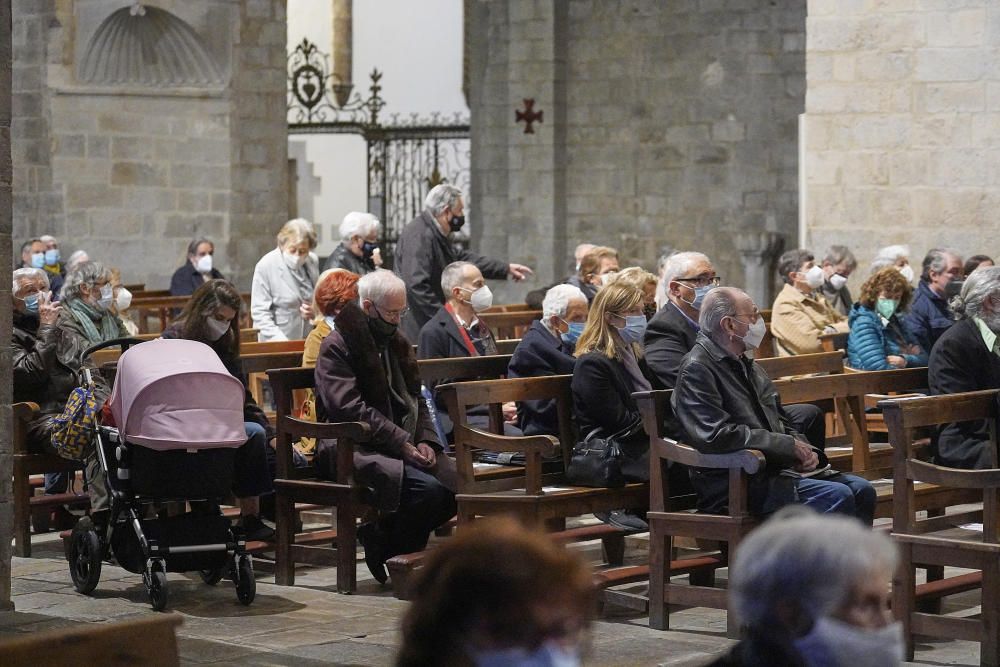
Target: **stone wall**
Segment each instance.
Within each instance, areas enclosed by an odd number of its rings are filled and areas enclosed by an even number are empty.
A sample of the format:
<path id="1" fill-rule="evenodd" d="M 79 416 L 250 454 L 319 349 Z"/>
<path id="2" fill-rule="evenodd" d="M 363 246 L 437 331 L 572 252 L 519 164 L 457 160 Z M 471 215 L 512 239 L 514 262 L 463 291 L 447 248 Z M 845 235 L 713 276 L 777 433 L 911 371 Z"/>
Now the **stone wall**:
<path id="1" fill-rule="evenodd" d="M 867 273 L 867 264 L 880 245 L 909 243 L 915 264 L 931 246 L 953 246 L 966 255 L 982 252 L 998 254 L 996 210 L 1000 207 L 1000 72 L 996 67 L 996 53 L 1000 43 L 1000 6 L 990 0 L 917 0 L 875 3 L 834 0 L 809 0 L 805 158 L 807 231 L 810 244 L 819 250 L 834 242 L 852 245 L 864 269 L 851 282 L 856 289 Z"/>
<path id="2" fill-rule="evenodd" d="M 26 2 L 15 5 L 15 70 L 20 102 L 15 109 L 15 244 L 35 234 L 54 233 L 63 241 L 64 254 L 83 247 L 94 258 L 121 268 L 126 282 L 145 282 L 150 289 L 166 289 L 171 274 L 184 260 L 184 249 L 195 235 L 217 240 L 216 265 L 245 292 L 255 263 L 272 245 L 274 234 L 287 217 L 287 136 L 284 120 L 285 17 L 283 0 L 217 0 L 201 3 L 166 0 L 157 4 L 184 20 L 201 36 L 217 77 L 163 85 L 131 81 L 124 83 L 89 80 L 82 71 L 91 35 L 121 3 L 110 0 L 83 0 L 74 3 Z"/>
<path id="3" fill-rule="evenodd" d="M 10 3 L 1 3 L 0 8 L 0 265 L 10 266 L 12 206 L 11 119 L 12 61 L 11 38 L 12 24 Z M 5 380 L 0 386 L 0 471 L 4 471 L 0 478 L 0 535 L 6 536 L 0 542 L 0 611 L 13 609 L 11 598 L 11 536 L 13 532 L 12 488 L 11 435 L 11 383 Z M 0 336 L 9 341 L 12 334 L 11 308 L 0 309 Z M 0 351 L 0 377 L 11 378 L 11 347 L 5 344 Z M 8 283 L 0 281 L 0 303 L 9 303 Z"/>
<path id="4" fill-rule="evenodd" d="M 581 240 L 618 246 L 626 262 L 653 267 L 662 246 L 708 252 L 729 284 L 744 284 L 744 275 L 736 235 L 768 231 L 780 234 L 787 246 L 797 245 L 797 118 L 803 109 L 805 69 L 805 3 L 752 0 L 741 2 L 601 0 L 518 0 L 507 3 L 478 3 L 472 46 L 473 172 L 478 246 L 482 251 L 539 267 L 539 284 L 565 274 L 573 246 Z M 533 135 L 523 135 L 523 124 L 514 124 L 514 111 L 529 96 L 546 116 Z M 515 298 L 524 290 L 508 285 L 500 293 Z"/>

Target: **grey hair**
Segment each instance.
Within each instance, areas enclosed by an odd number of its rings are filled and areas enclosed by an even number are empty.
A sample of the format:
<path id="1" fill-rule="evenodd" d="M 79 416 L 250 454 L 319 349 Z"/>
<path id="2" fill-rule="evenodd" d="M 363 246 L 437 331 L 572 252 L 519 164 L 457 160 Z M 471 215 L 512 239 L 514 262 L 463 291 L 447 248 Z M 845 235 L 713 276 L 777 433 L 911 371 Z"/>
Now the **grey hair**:
<path id="1" fill-rule="evenodd" d="M 580 300 L 586 303 L 586 297 L 580 289 L 572 285 L 566 284 L 560 284 L 549 289 L 546 293 L 542 303 L 543 317 L 543 321 L 547 321 L 553 315 L 561 318 L 565 317 L 569 306 L 569 302 L 575 299 Z"/>
<path id="2" fill-rule="evenodd" d="M 389 294 L 399 292 L 405 292 L 406 287 L 404 282 L 394 272 L 384 269 L 378 269 L 366 274 L 358 280 L 357 285 L 359 300 L 368 300 L 378 305 Z"/>
<path id="3" fill-rule="evenodd" d="M 845 264 L 848 271 L 854 271 L 857 266 L 857 261 L 853 253 L 847 246 L 841 245 L 831 245 L 826 252 L 823 262 L 836 266 L 841 264 Z"/>
<path id="4" fill-rule="evenodd" d="M 950 303 L 952 311 L 961 319 L 979 317 L 982 311 L 982 305 L 986 298 L 1000 291 L 1000 266 L 978 268 L 970 274 L 965 280 L 959 295 L 953 298 Z"/>
<path id="5" fill-rule="evenodd" d="M 668 287 L 670 282 L 674 281 L 679 277 L 683 277 L 691 270 L 692 266 L 701 261 L 711 263 L 708 257 L 704 253 L 689 251 L 684 252 L 676 252 L 668 256 L 664 263 L 662 271 L 662 283 L 664 287 Z"/>
<path id="6" fill-rule="evenodd" d="M 61 291 L 61 296 L 64 301 L 70 301 L 80 297 L 80 286 L 85 285 L 93 285 L 101 280 L 110 281 L 112 277 L 111 270 L 100 263 L 95 261 L 89 261 L 79 265 L 67 275 Z"/>
<path id="7" fill-rule="evenodd" d="M 712 339 L 718 341 L 722 331 L 721 321 L 726 317 L 734 317 L 737 313 L 737 292 L 729 288 L 718 288 L 708 292 L 703 301 L 699 314 L 699 327 Z"/>
<path id="8" fill-rule="evenodd" d="M 781 255 L 778 261 L 778 271 L 779 275 L 785 283 L 792 284 L 789 274 L 793 272 L 798 272 L 806 262 L 812 261 L 816 258 L 813 253 L 806 249 L 794 249 L 787 251 Z"/>
<path id="9" fill-rule="evenodd" d="M 873 275 L 879 270 L 888 266 L 892 266 L 901 257 L 910 258 L 910 248 L 906 245 L 892 245 L 881 248 L 877 253 L 870 267 L 870 274 Z"/>
<path id="10" fill-rule="evenodd" d="M 16 293 L 21 283 L 29 281 L 40 280 L 44 285 L 44 289 L 48 290 L 50 285 L 47 273 L 43 270 L 29 267 L 14 269 L 12 278 L 13 283 L 12 291 Z"/>
<path id="11" fill-rule="evenodd" d="M 956 251 L 945 248 L 935 248 L 928 251 L 922 262 L 922 267 L 921 280 L 928 282 L 930 279 L 930 272 L 942 273 L 947 267 L 949 258 L 956 258 L 961 264 L 962 258 Z"/>
<path id="12" fill-rule="evenodd" d="M 289 245 L 298 245 L 305 242 L 311 250 L 317 246 L 317 235 L 311 222 L 303 218 L 296 218 L 285 223 L 279 231 L 277 235 L 277 241 L 280 247 L 283 248 Z"/>
<path id="13" fill-rule="evenodd" d="M 435 217 L 441 214 L 447 209 L 452 209 L 457 205 L 458 201 L 463 195 L 462 190 L 453 185 L 446 183 L 442 183 L 432 188 L 427 195 L 424 201 L 424 207 Z"/>
<path id="14" fill-rule="evenodd" d="M 804 614 L 814 620 L 833 613 L 845 602 L 855 585 L 868 579 L 882 567 L 890 577 L 895 570 L 898 556 L 894 543 L 885 534 L 870 529 L 854 518 L 829 514 L 821 515 L 802 507 L 784 509 L 746 538 L 736 553 L 730 576 L 730 599 L 743 626 L 761 628 L 777 620 L 776 608 L 790 601 L 796 603 Z"/>
<path id="15" fill-rule="evenodd" d="M 461 286 L 462 282 L 462 274 L 466 266 L 474 266 L 474 264 L 464 261 L 456 261 L 446 266 L 442 272 L 441 281 L 442 290 L 446 299 L 450 298 L 451 290 L 455 287 Z"/>
<path id="16" fill-rule="evenodd" d="M 84 250 L 80 249 L 73 252 L 67 260 L 65 266 L 67 273 L 72 271 L 82 264 L 90 261 L 88 253 Z"/>
<path id="17" fill-rule="evenodd" d="M 370 213 L 351 211 L 343 219 L 339 228 L 339 232 L 341 240 L 348 241 L 355 236 L 359 236 L 363 239 L 367 239 L 373 232 L 378 233 L 381 229 L 381 224 L 377 217 Z"/>
<path id="18" fill-rule="evenodd" d="M 46 244 L 50 242 L 57 242 L 57 238 L 51 235 L 47 234 L 39 237 L 39 240 Z"/>
<path id="19" fill-rule="evenodd" d="M 203 244 L 208 244 L 212 247 L 212 251 L 214 254 L 215 247 L 214 242 L 204 237 L 199 237 L 190 242 L 187 248 L 187 257 L 194 257 L 197 253 L 199 247 Z"/>

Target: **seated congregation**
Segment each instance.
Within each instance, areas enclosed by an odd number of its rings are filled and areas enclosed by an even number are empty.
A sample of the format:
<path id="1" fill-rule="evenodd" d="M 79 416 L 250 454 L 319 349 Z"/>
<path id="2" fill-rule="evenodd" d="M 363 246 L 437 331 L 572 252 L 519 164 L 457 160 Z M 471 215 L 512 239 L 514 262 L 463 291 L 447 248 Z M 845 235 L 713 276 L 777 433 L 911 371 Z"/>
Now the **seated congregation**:
<path id="1" fill-rule="evenodd" d="M 673 463 L 669 472 L 671 499 L 685 495 L 700 515 L 725 515 L 740 506 L 756 519 L 775 515 L 739 545 L 730 579 L 736 608 L 750 633 L 720 664 L 750 664 L 831 651 L 837 637 L 870 632 L 887 639 L 879 654 L 900 654 L 899 628 L 881 613 L 859 617 L 851 608 L 866 582 L 887 582 L 897 560 L 890 540 L 870 530 L 880 500 L 868 470 L 844 469 L 827 449 L 829 411 L 821 399 L 783 403 L 786 385 L 769 375 L 764 343 L 785 359 L 840 350 L 843 372 L 928 368 L 918 392 L 941 395 L 1000 388 L 1000 271 L 985 254 L 964 261 L 953 249 L 932 249 L 925 255 L 917 285 L 905 245 L 880 249 L 856 300 L 846 286 L 858 263 L 849 248 L 833 245 L 820 260 L 808 249 L 789 250 L 777 261 L 782 287 L 772 304 L 760 304 L 717 274 L 709 256 L 689 250 L 664 256 L 655 274 L 639 266 L 622 267 L 615 248 L 581 243 L 566 280 L 530 295 L 516 339 L 506 340 L 490 324 L 500 311 L 486 279 L 526 279 L 531 268 L 455 248 L 450 237 L 464 222 L 461 190 L 444 184 L 430 190 L 422 213 L 402 230 L 391 271 L 383 268 L 380 221 L 368 213 L 349 213 L 340 227 L 341 241 L 320 272 L 316 233 L 305 219 L 287 221 L 255 268 L 249 294 L 242 294 L 214 264 L 214 242 L 195 238 L 171 281 L 168 297 L 128 291 L 117 272 L 85 254 L 62 264 L 57 239 L 44 237 L 26 242 L 12 280 L 14 401 L 38 406 L 25 430 L 28 450 L 64 456 L 52 433 L 85 369 L 92 370 L 99 404 L 107 399 L 111 387 L 87 348 L 137 334 L 136 325 L 148 326 L 153 301 L 162 338 L 203 342 L 244 387 L 243 417 L 246 441 L 236 452 L 232 493 L 239 511 L 236 528 L 250 541 L 274 541 L 275 493 L 281 482 L 280 428 L 245 369 L 244 359 L 264 349 L 295 355 L 312 379 L 289 415 L 320 424 L 360 423 L 364 432 L 348 458 L 338 456 L 336 438 L 297 437 L 289 460 L 333 483 L 346 466 L 365 503 L 356 532 L 369 570 L 380 584 L 390 579 L 393 559 L 426 550 L 432 534 L 459 516 L 459 535 L 435 550 L 413 595 L 433 584 L 457 586 L 477 574 L 461 572 L 463 561 L 504 564 L 477 542 L 509 535 L 496 549 L 514 544 L 559 572 L 569 588 L 588 578 L 545 546 L 502 526 L 496 535 L 463 524 L 463 508 L 483 470 L 500 493 L 514 494 L 509 480 L 521 474 L 522 505 L 539 502 L 546 488 L 602 488 L 587 460 L 600 442 L 612 446 L 616 477 L 606 485 L 638 492 L 617 497 L 620 505 L 581 504 L 540 522 L 557 533 L 586 506 L 608 528 L 625 535 L 650 530 L 650 491 L 663 495 L 658 438 L 692 448 L 703 460 L 748 452 L 763 462 L 748 478 L 746 498 L 732 498 L 734 470 Z M 990 421 L 944 423 L 933 435 L 930 454 L 938 465 L 967 469 L 998 467 Z M 404 664 L 419 664 L 429 648 L 422 630 L 457 631 L 425 601 L 413 607 L 404 626 Z M 429 361 L 504 357 L 502 373 L 424 378 Z M 90 502 L 88 522 L 105 522 L 108 502 L 92 447 L 79 454 Z M 462 651 L 498 653 L 499 630 L 482 625 Z M 574 607 L 573 631 L 584 626 L 592 592 L 583 585 L 564 594 Z M 65 494 L 75 473 L 46 474 L 44 494 Z M 468 475 L 460 463 L 470 441 L 486 462 Z M 560 650 L 544 632 L 532 646 L 510 644 L 521 652 Z M 50 517 L 59 528 L 70 528 L 78 517 L 60 505 Z M 651 419 L 642 397 L 661 395 L 662 420 Z M 479 402 L 467 405 L 457 399 L 464 385 L 481 388 Z M 456 588 L 440 604 L 476 606 Z M 522 459 L 489 451 L 489 442 L 509 445 Z M 863 563 L 839 555 L 846 546 L 871 557 Z M 792 589 L 811 599 L 793 604 L 777 593 Z M 821 524 L 837 530 L 836 541 L 808 529 Z M 541 450 L 544 474 L 527 480 Z M 810 576 L 791 567 L 799 560 L 812 564 Z M 540 571 L 531 573 L 540 586 L 549 583 Z"/>

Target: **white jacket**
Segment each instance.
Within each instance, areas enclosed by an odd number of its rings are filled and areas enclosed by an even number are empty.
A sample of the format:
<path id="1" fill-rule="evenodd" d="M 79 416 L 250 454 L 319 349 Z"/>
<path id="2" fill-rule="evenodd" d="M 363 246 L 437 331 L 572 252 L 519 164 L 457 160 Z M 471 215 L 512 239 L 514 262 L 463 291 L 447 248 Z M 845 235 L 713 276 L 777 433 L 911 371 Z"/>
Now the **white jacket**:
<path id="1" fill-rule="evenodd" d="M 251 290 L 251 314 L 254 327 L 258 329 L 258 341 L 280 341 L 306 338 L 313 325 L 301 317 L 299 307 L 303 300 L 298 284 L 284 260 L 280 248 L 276 248 L 263 256 L 255 266 Z M 318 257 L 311 251 L 303 268 L 314 287 L 318 277 Z M 305 302 L 311 304 L 312 294 Z"/>

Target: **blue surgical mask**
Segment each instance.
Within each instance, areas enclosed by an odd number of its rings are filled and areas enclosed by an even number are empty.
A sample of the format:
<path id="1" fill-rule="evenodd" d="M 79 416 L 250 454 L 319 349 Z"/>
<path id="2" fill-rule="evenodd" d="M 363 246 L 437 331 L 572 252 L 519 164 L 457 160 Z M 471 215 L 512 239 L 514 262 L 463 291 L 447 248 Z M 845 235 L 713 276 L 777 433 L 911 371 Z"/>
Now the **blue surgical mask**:
<path id="1" fill-rule="evenodd" d="M 624 327 L 618 329 L 618 333 L 625 343 L 641 343 L 643 339 L 647 324 L 646 319 L 644 315 L 630 315 L 625 317 L 626 323 Z"/>
<path id="2" fill-rule="evenodd" d="M 45 265 L 45 252 L 39 252 L 37 253 L 32 253 L 30 261 L 31 267 L 39 269 L 43 268 Z"/>
<path id="3" fill-rule="evenodd" d="M 375 250 L 379 248 L 378 243 L 374 243 L 366 241 L 362 242 L 362 248 L 363 258 L 367 260 L 371 259 Z"/>
<path id="4" fill-rule="evenodd" d="M 585 323 L 579 322 L 567 322 L 563 321 L 568 327 L 568 331 L 560 334 L 562 341 L 570 345 L 575 345 L 582 333 L 585 327 Z"/>
<path id="5" fill-rule="evenodd" d="M 706 295 L 716 286 L 711 284 L 706 286 L 694 288 L 695 296 L 694 300 L 690 302 L 685 300 L 681 296 L 681 300 L 688 304 L 692 308 L 699 311 Z"/>
<path id="6" fill-rule="evenodd" d="M 45 251 L 45 264 L 48 266 L 53 266 L 57 264 L 60 259 L 60 254 L 59 249 L 50 249 Z"/>
<path id="7" fill-rule="evenodd" d="M 523 648 L 515 648 L 474 653 L 472 657 L 476 667 L 578 667 L 581 663 L 578 652 L 574 650 L 567 650 L 554 641 L 547 641 L 534 650 L 530 650 Z"/>
<path id="8" fill-rule="evenodd" d="M 23 299 L 25 306 L 26 311 L 33 314 L 37 314 L 39 311 L 39 294 L 35 293 L 27 296 Z"/>

